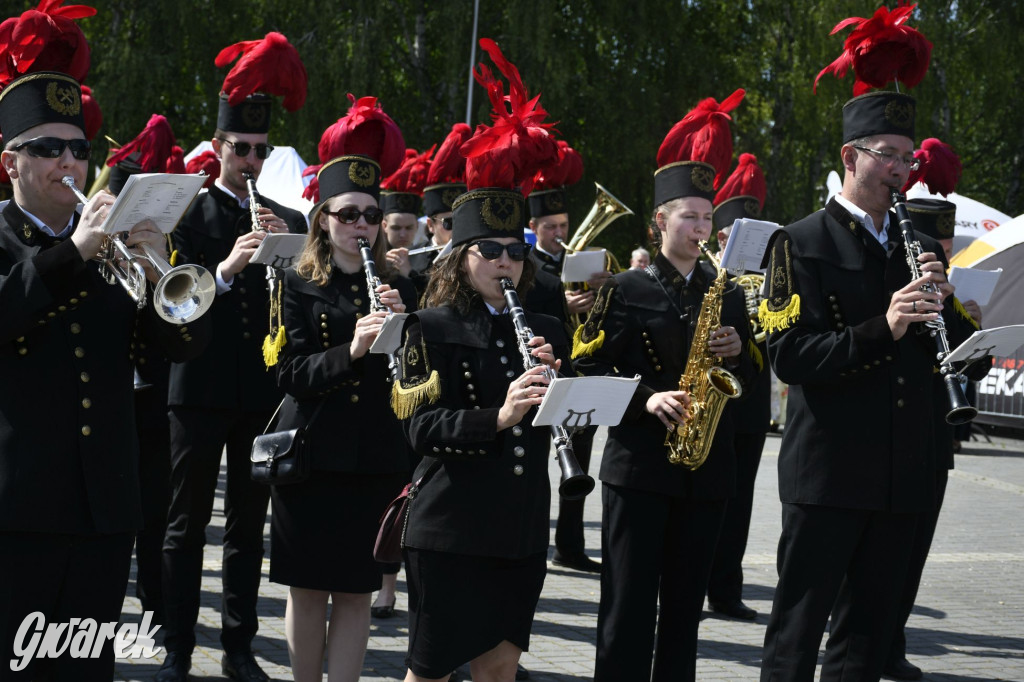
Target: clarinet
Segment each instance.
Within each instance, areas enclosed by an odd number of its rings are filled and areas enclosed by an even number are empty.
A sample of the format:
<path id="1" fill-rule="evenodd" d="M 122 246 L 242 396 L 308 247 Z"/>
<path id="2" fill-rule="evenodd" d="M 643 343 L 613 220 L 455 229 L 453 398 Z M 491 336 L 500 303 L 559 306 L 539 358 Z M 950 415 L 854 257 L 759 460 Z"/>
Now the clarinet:
<path id="1" fill-rule="evenodd" d="M 950 352 L 945 323 L 941 312 L 936 319 L 924 323 L 937 345 L 937 357 L 951 408 L 945 418 L 950 425 L 960 425 L 972 421 L 979 411 L 968 402 L 962 386 L 963 376 L 954 370 L 951 365 L 940 365 Z M 905 243 L 905 257 L 913 281 L 921 277 L 920 265 L 917 258 L 923 251 L 921 244 L 916 238 L 911 219 L 905 204 L 905 197 L 898 188 L 892 187 L 890 191 L 890 198 L 898 220 L 901 233 Z M 927 284 L 922 290 L 936 295 L 936 300 L 941 299 L 941 294 L 935 284 Z"/>
<path id="2" fill-rule="evenodd" d="M 266 228 L 261 227 L 259 220 L 259 212 L 261 208 L 260 197 L 256 187 L 256 182 L 253 173 L 243 171 L 242 175 L 246 182 L 249 198 L 249 206 L 252 228 L 252 232 L 266 231 Z M 270 265 L 266 265 L 266 278 L 270 300 L 273 301 L 277 279 L 277 273 L 275 268 Z"/>
<path id="3" fill-rule="evenodd" d="M 357 241 L 363 263 L 363 267 L 366 277 L 368 293 L 371 298 L 370 311 L 375 312 L 383 311 L 391 313 L 387 306 L 383 304 L 376 289 L 381 285 L 381 281 L 377 273 L 369 241 L 362 237 L 358 237 Z M 399 361 L 395 353 L 387 353 L 388 363 L 389 382 L 394 383 L 398 378 Z"/>
<path id="4" fill-rule="evenodd" d="M 561 479 L 558 493 L 567 500 L 581 500 L 594 489 L 595 483 L 594 479 L 582 471 L 574 454 L 569 432 L 564 426 L 551 425 L 551 431 L 557 454 L 557 459 L 561 472 Z M 524 369 L 530 369 L 541 363 L 531 354 L 528 342 L 534 335 L 527 325 L 524 311 L 521 305 L 515 286 L 510 278 L 505 277 L 500 280 L 506 303 L 516 331 L 518 348 L 523 358 Z M 545 376 L 552 381 L 557 376 L 552 368 L 545 366 Z"/>

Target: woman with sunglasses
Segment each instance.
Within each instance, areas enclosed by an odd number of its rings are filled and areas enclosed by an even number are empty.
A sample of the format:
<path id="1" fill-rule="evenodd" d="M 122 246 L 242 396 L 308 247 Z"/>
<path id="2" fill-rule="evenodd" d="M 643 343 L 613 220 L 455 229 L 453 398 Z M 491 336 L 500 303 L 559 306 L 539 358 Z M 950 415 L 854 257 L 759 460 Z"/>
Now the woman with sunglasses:
<path id="1" fill-rule="evenodd" d="M 270 581 L 290 585 L 286 611 L 286 634 L 295 681 L 321 680 L 325 643 L 330 680 L 358 680 L 369 635 L 371 594 L 381 588 L 381 565 L 374 560 L 373 551 L 380 513 L 408 480 L 407 446 L 389 403 L 390 387 L 387 355 L 368 352 L 389 314 L 372 308 L 375 297 L 389 310 L 400 314 L 416 301 L 412 282 L 395 274 L 385 259 L 385 240 L 380 228 L 383 213 L 378 207 L 380 165 L 366 155 L 344 155 L 325 164 L 318 173 L 321 201 L 312 208 L 307 242 L 294 269 L 286 273 L 283 298 L 283 319 L 287 338 L 277 370 L 278 385 L 287 392 L 275 431 L 305 426 L 311 461 L 311 477 L 300 483 L 272 487 L 272 531 Z M 378 275 L 384 283 L 369 291 L 359 247 L 361 239 L 370 243 Z M 327 627 L 327 602 L 331 602 L 331 619 Z"/>

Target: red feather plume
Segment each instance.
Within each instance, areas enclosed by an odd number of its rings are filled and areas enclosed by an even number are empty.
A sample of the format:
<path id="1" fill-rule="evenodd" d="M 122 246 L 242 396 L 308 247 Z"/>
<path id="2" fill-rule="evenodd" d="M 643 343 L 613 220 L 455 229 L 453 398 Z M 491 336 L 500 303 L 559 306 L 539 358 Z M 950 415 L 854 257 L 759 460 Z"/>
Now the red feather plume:
<path id="1" fill-rule="evenodd" d="M 60 6 L 64 0 L 42 0 L 36 9 L 26 11 L 18 17 L 11 17 L 0 23 L 0 89 L 16 78 L 29 72 L 55 71 L 67 74 L 82 83 L 88 73 L 90 64 L 90 50 L 84 35 L 74 19 L 96 15 L 96 9 L 85 5 Z"/>
<path id="2" fill-rule="evenodd" d="M 360 154 L 376 160 L 380 166 L 382 177 L 387 177 L 397 170 L 405 157 L 405 142 L 399 127 L 383 110 L 376 97 L 364 97 L 357 99 L 349 93 L 351 105 L 346 115 L 325 130 L 318 145 L 318 154 L 322 163 L 346 154 Z"/>
<path id="3" fill-rule="evenodd" d="M 204 172 L 207 176 L 203 186 L 207 188 L 211 187 L 220 174 L 220 161 L 216 154 L 211 150 L 207 150 L 189 160 L 185 167 L 185 172 L 191 174 Z"/>
<path id="4" fill-rule="evenodd" d="M 307 177 L 312 176 L 310 181 L 303 190 L 302 197 L 314 203 L 319 203 L 319 184 L 317 175 L 324 164 L 309 165 L 302 173 L 302 177 Z"/>
<path id="5" fill-rule="evenodd" d="M 534 181 L 534 190 L 554 189 L 575 184 L 581 179 L 583 172 L 583 164 L 581 155 L 564 140 L 558 140 L 558 157 L 555 163 L 540 170 L 537 174 Z"/>
<path id="6" fill-rule="evenodd" d="M 940 194 L 945 197 L 954 191 L 962 175 L 962 164 L 958 156 L 949 145 L 936 138 L 927 138 L 921 143 L 921 148 L 914 152 L 914 157 L 921 163 L 917 171 L 911 171 L 908 181 L 904 187 L 904 192 L 918 182 L 923 183 L 932 194 Z"/>
<path id="7" fill-rule="evenodd" d="M 86 139 L 91 140 L 95 138 L 103 122 L 102 112 L 98 103 L 92 94 L 90 86 L 82 85 L 82 107 L 84 119 L 85 131 Z"/>
<path id="8" fill-rule="evenodd" d="M 425 187 L 430 165 L 430 159 L 436 148 L 436 144 L 422 154 L 418 154 L 415 149 L 407 149 L 405 160 L 396 172 L 381 181 L 381 189 L 421 195 Z"/>
<path id="9" fill-rule="evenodd" d="M 307 74 L 297 51 L 282 33 L 269 32 L 263 40 L 243 41 L 222 49 L 215 59 L 215 66 L 224 68 L 238 57 L 238 61 L 226 76 L 222 89 L 228 96 L 228 101 L 231 106 L 239 105 L 249 94 L 260 93 L 282 96 L 284 109 L 295 111 L 303 106 L 307 93 Z"/>
<path id="10" fill-rule="evenodd" d="M 745 96 L 745 90 L 738 89 L 720 104 L 713 98 L 706 98 L 674 125 L 664 139 L 658 151 L 657 162 L 659 167 L 682 161 L 699 161 L 708 163 L 716 169 L 715 188 L 720 185 L 732 158 L 733 147 L 729 113 L 739 105 Z"/>
<path id="11" fill-rule="evenodd" d="M 142 167 L 143 172 L 182 172 L 170 169 L 179 167 L 184 171 L 184 164 L 179 156 L 177 165 L 173 161 L 173 152 L 176 142 L 172 129 L 164 116 L 157 114 L 153 114 L 142 132 L 130 142 L 124 145 L 107 159 L 107 166 L 113 166 L 127 158 Z"/>
<path id="12" fill-rule="evenodd" d="M 466 158 L 460 153 L 460 148 L 472 135 L 472 129 L 466 123 L 456 123 L 438 149 L 430 166 L 427 177 L 426 186 L 449 183 L 465 183 L 465 176 Z"/>
<path id="13" fill-rule="evenodd" d="M 763 209 L 766 196 L 766 185 L 764 176 L 755 156 L 748 153 L 742 153 L 739 158 L 737 167 L 728 178 L 717 193 L 713 202 L 716 206 L 729 199 L 739 196 L 752 196 L 758 199 L 760 208 Z"/>
<path id="14" fill-rule="evenodd" d="M 519 188 L 525 196 L 531 191 L 535 172 L 557 159 L 558 147 L 551 132 L 553 124 L 544 123 L 548 113 L 539 105 L 539 95 L 530 99 L 516 67 L 505 58 L 497 44 L 491 39 L 484 38 L 478 42 L 510 84 L 508 95 L 504 95 L 504 86 L 483 63 L 473 73 L 478 83 L 486 89 L 492 105 L 492 126 L 479 125 L 473 136 L 462 145 L 461 151 L 467 160 L 466 170 L 467 188 L 472 189 L 486 187 Z"/>
<path id="15" fill-rule="evenodd" d="M 831 36 L 851 26 L 856 27 L 845 40 L 843 52 L 817 75 L 814 82 L 814 91 L 823 74 L 830 73 L 841 79 L 851 67 L 855 75 L 853 94 L 857 96 L 866 93 L 872 88 L 883 88 L 891 82 L 900 82 L 911 88 L 917 85 L 923 78 L 929 66 L 932 45 L 921 33 L 905 24 L 911 17 L 917 5 L 907 5 L 902 2 L 891 11 L 885 6 L 878 8 L 870 19 L 851 17 L 839 22 L 831 32 Z"/>

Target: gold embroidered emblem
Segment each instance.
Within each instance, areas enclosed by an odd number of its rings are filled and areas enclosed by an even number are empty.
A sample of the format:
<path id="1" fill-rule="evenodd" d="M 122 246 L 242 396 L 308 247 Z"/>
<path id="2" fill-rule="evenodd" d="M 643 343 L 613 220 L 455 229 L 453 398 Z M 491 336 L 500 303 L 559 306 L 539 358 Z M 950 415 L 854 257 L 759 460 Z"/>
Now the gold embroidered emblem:
<path id="1" fill-rule="evenodd" d="M 555 213 L 560 213 L 564 211 L 564 204 L 562 194 L 558 191 L 553 193 L 549 194 L 545 201 L 546 209 Z"/>
<path id="2" fill-rule="evenodd" d="M 359 187 L 367 187 L 375 183 L 375 171 L 372 165 L 354 161 L 349 164 L 348 175 L 350 180 Z"/>
<path id="3" fill-rule="evenodd" d="M 747 215 L 752 218 L 759 218 L 761 214 L 760 206 L 758 201 L 754 199 L 747 199 L 744 204 L 744 210 Z"/>
<path id="4" fill-rule="evenodd" d="M 46 92 L 46 100 L 51 109 L 64 116 L 76 116 L 80 114 L 81 110 L 81 103 L 79 91 L 74 86 L 62 87 L 56 82 L 50 82 L 47 87 Z"/>
<path id="5" fill-rule="evenodd" d="M 411 346 L 408 350 L 406 354 L 406 362 L 408 366 L 414 366 L 418 365 L 420 359 L 418 350 L 416 346 Z"/>
<path id="6" fill-rule="evenodd" d="M 267 116 L 269 111 L 269 107 L 262 104 L 244 104 L 242 110 L 242 118 L 246 126 L 250 128 L 262 128 L 266 123 Z"/>
<path id="7" fill-rule="evenodd" d="M 519 203 L 515 199 L 507 197 L 489 197 L 484 200 L 481 210 L 481 215 L 486 224 L 493 229 L 501 231 L 514 231 L 522 227 L 521 222 L 521 211 Z"/>
<path id="8" fill-rule="evenodd" d="M 936 228 L 939 235 L 943 238 L 950 238 L 954 236 L 955 232 L 955 213 L 945 213 L 939 215 L 937 218 Z"/>
<path id="9" fill-rule="evenodd" d="M 900 128 L 908 129 L 912 126 L 915 115 L 915 106 L 913 102 L 900 99 L 894 99 L 886 105 L 884 113 L 886 120 Z"/>
<path id="10" fill-rule="evenodd" d="M 23 234 L 26 241 L 30 239 L 32 235 L 33 230 L 30 224 L 27 222 L 23 224 Z"/>
<path id="11" fill-rule="evenodd" d="M 450 209 L 452 206 L 455 200 L 461 193 L 459 189 L 455 188 L 448 188 L 443 191 L 441 197 L 442 203 Z"/>
<path id="12" fill-rule="evenodd" d="M 700 190 L 706 192 L 713 191 L 714 172 L 710 169 L 702 166 L 697 166 L 692 168 L 691 173 L 691 180 L 695 187 Z"/>

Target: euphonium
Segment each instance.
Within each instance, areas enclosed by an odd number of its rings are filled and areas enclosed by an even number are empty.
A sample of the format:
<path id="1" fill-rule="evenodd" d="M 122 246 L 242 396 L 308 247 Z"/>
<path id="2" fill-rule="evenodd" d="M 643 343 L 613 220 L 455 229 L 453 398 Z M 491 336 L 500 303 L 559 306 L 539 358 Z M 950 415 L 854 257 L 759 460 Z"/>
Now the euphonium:
<path id="1" fill-rule="evenodd" d="M 765 332 L 760 326 L 758 310 L 761 300 L 761 292 L 764 282 L 764 275 L 753 273 L 749 273 L 738 276 L 735 281 L 742 288 L 745 298 L 745 303 L 755 343 L 762 343 L 766 337 Z"/>
<path id="2" fill-rule="evenodd" d="M 717 276 L 703 299 L 684 372 L 680 379 L 679 390 L 688 392 L 690 399 L 689 418 L 667 434 L 665 443 L 669 449 L 668 460 L 674 464 L 681 464 L 692 470 L 699 468 L 706 460 L 726 400 L 739 397 L 742 392 L 741 384 L 732 373 L 720 366 L 720 360 L 709 349 L 710 333 L 719 328 L 723 295 L 728 275 L 708 248 L 705 240 L 698 244 L 717 271 Z"/>
<path id="3" fill-rule="evenodd" d="M 161 277 L 154 286 L 153 305 L 158 315 L 166 321 L 176 324 L 185 324 L 202 316 L 212 305 L 215 295 L 215 282 L 213 276 L 202 266 L 189 264 L 172 267 L 147 244 L 141 243 L 142 256 L 132 253 L 118 234 L 105 237 L 99 253 L 95 258 L 100 264 L 100 273 L 109 284 L 120 283 L 129 294 L 140 310 L 145 307 L 147 299 L 146 273 L 139 261 L 147 260 Z M 70 175 L 62 177 L 62 183 L 72 190 L 83 204 L 89 200 L 75 184 L 74 178 Z"/>

